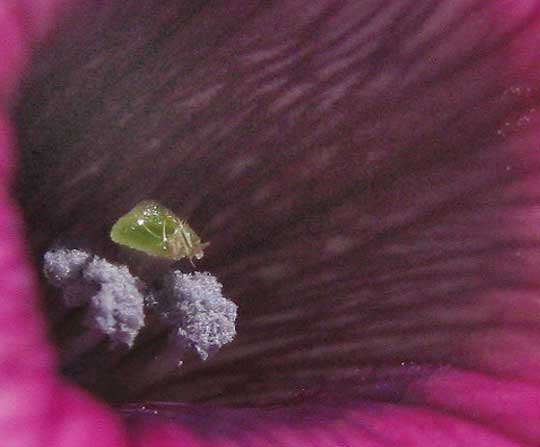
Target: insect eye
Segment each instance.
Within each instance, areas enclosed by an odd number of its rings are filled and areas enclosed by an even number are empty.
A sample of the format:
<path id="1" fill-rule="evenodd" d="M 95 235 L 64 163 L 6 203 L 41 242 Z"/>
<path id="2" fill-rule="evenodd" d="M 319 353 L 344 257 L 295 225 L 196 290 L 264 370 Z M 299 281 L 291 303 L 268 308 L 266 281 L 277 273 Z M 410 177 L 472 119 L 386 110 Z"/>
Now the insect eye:
<path id="1" fill-rule="evenodd" d="M 153 256 L 175 259 L 202 257 L 202 251 L 207 244 L 203 244 L 197 234 L 184 222 L 179 219 L 172 211 L 155 201 L 148 200 L 139 203 L 130 211 L 118 219 L 111 229 L 111 238 L 114 242 L 146 253 Z"/>

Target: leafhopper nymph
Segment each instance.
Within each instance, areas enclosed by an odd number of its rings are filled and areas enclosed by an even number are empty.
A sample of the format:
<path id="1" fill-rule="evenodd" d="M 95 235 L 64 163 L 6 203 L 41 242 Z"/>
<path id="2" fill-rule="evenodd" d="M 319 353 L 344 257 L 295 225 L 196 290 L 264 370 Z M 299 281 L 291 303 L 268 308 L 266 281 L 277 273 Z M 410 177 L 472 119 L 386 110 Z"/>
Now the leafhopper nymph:
<path id="1" fill-rule="evenodd" d="M 154 201 L 148 200 L 139 203 L 130 211 L 119 219 L 113 226 L 111 232 L 111 239 L 115 242 L 133 249 L 141 251 L 153 256 L 177 260 L 188 258 L 191 262 L 193 258 L 201 259 L 209 243 L 203 243 L 200 238 L 187 223 L 179 218 L 169 209 Z"/>

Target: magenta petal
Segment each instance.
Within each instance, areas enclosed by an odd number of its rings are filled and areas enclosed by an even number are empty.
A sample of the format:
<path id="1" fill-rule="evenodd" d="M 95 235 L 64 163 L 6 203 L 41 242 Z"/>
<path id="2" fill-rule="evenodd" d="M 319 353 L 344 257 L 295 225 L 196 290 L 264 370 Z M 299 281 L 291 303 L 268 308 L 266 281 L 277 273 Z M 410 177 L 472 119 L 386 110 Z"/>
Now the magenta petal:
<path id="1" fill-rule="evenodd" d="M 149 446 L 329 446 L 493 446 L 500 447 L 537 445 L 540 441 L 540 423 L 537 349 L 531 340 L 491 335 L 467 344 L 475 361 L 464 359 L 465 366 L 480 366 L 485 373 L 443 369 L 423 380 L 413 382 L 405 393 L 402 404 L 362 403 L 334 406 L 264 410 L 243 409 L 237 410 L 168 404 L 138 405 L 125 409 L 128 431 L 117 413 L 79 389 L 71 387 L 57 375 L 53 348 L 46 342 L 43 319 L 38 309 L 35 275 L 27 259 L 20 216 L 10 196 L 8 185 L 13 167 L 14 141 L 5 111 L 0 117 L 0 278 L 0 380 L 3 386 L 0 398 L 0 438 L 5 446 L 129 446 L 127 431 L 132 445 Z M 59 2 L 29 1 L 12 3 L 0 17 L 0 100 L 6 105 L 13 98 L 18 81 L 28 62 L 29 51 L 36 38 L 44 37 Z M 515 58 L 509 64 L 513 75 L 521 73 L 520 81 L 536 79 L 538 66 L 535 57 L 538 40 L 534 34 L 530 41 L 516 39 Z M 514 169 L 538 164 L 538 149 L 529 149 L 536 138 L 531 135 L 505 142 L 514 148 L 515 160 Z M 496 303 L 509 324 L 529 318 L 536 325 L 539 319 L 521 314 L 523 301 L 497 300 L 495 295 L 489 304 Z M 502 2 L 497 3 L 506 24 L 539 4 L 535 1 Z M 538 252 L 521 254 L 528 267 L 514 270 L 514 263 L 503 266 L 519 280 L 538 276 Z M 533 213 L 516 213 L 508 221 L 518 232 L 528 236 L 540 227 Z M 539 188 L 535 179 L 530 185 L 516 184 L 516 194 Z M 537 122 L 528 125 L 537 129 Z"/>
<path id="2" fill-rule="evenodd" d="M 38 308 L 35 275 L 28 263 L 23 242 L 21 219 L 7 191 L 7 176 L 3 165 L 4 173 L 0 190 L 0 232 L 3 236 L 0 248 L 0 269 L 1 273 L 0 288 L 0 319 L 0 338 L 2 342 L 0 350 L 0 380 L 2 391 L 0 402 L 0 436 L 4 445 L 22 446 L 55 445 L 70 446 L 92 444 L 99 438 L 100 445 L 122 445 L 123 431 L 113 412 L 80 391 L 73 391 L 56 376 L 54 352 L 46 340 L 43 320 Z M 0 121 L 0 151 L 4 159 L 14 149 L 5 119 Z M 49 440 L 56 441 L 50 445 Z M 95 426 L 101 427 L 96 431 Z"/>
<path id="3" fill-rule="evenodd" d="M 507 431 L 502 418 L 497 419 L 500 425 L 489 423 L 491 415 L 483 412 L 483 405 L 487 406 L 492 404 L 485 395 L 483 399 L 478 392 L 475 405 L 468 408 L 437 406 L 416 405 L 412 404 L 399 406 L 377 403 L 360 403 L 339 408 L 330 406 L 305 408 L 266 410 L 244 409 L 239 410 L 213 409 L 206 410 L 202 407 L 190 407 L 179 404 L 155 404 L 126 410 L 135 424 L 146 418 L 146 423 L 132 428 L 151 446 L 176 446 L 175 440 L 186 436 L 182 425 L 190 425 L 197 434 L 197 439 L 186 445 L 253 446 L 319 446 L 323 447 L 370 446 L 451 446 L 472 445 L 480 447 L 509 447 L 528 446 L 538 435 L 529 430 L 528 436 L 521 438 L 511 431 Z M 522 398 L 530 405 L 538 394 L 528 396 L 518 393 L 503 395 L 511 406 L 523 404 Z M 464 378 L 452 374 L 447 383 Z M 523 426 L 531 420 L 523 419 Z M 505 416 L 512 418 L 510 411 Z M 492 384 L 485 382 L 486 387 Z"/>
<path id="4" fill-rule="evenodd" d="M 29 52 L 28 43 L 26 40 L 27 36 L 21 28 L 20 16 L 16 7 L 12 6 L 9 12 L 0 16 L 0 42 L 2 42 L 0 49 L 0 59 L 2 62 L 0 65 L 0 99 L 2 104 L 6 104 L 8 100 L 8 95 L 12 95 L 16 87 L 24 66 L 28 62 Z"/>
<path id="5" fill-rule="evenodd" d="M 47 32 L 54 26 L 54 18 L 60 11 L 62 7 L 71 0 L 16 0 L 3 3 L 0 15 L 0 99 L 1 103 L 6 104 L 13 95 L 17 86 L 23 71 L 27 66 L 33 45 L 46 36 Z"/>
<path id="6" fill-rule="evenodd" d="M 54 352 L 45 337 L 44 322 L 37 305 L 36 278 L 27 259 L 24 243 L 21 218 L 9 194 L 10 174 L 13 168 L 14 139 L 4 111 L 0 116 L 0 231 L 2 238 L 0 249 L 0 318 L 2 323 L 0 327 L 0 382 L 1 386 L 0 409 L 0 435 L 2 445 L 31 447 L 45 445 L 72 446 L 97 445 L 125 445 L 124 431 L 113 412 L 80 391 L 75 391 L 61 381 L 56 372 Z M 15 86 L 27 60 L 30 40 L 29 35 L 43 33 L 45 24 L 38 16 L 31 15 L 32 9 L 20 7 L 18 2 L 8 2 L 8 6 L 3 5 L 0 17 L 0 96 L 4 103 L 13 95 Z M 40 13 L 48 12 L 53 2 L 27 2 L 29 6 L 40 6 Z"/>

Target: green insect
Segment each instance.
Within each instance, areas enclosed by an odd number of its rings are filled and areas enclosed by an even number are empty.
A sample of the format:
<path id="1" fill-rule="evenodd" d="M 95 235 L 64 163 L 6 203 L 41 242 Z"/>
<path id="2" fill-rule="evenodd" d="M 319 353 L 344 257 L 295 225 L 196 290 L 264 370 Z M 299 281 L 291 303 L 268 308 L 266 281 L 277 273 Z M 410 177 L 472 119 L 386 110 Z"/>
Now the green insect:
<path id="1" fill-rule="evenodd" d="M 200 259 L 204 256 L 204 249 L 210 244 L 201 242 L 200 238 L 187 223 L 179 218 L 169 209 L 154 201 L 147 200 L 139 203 L 130 211 L 118 219 L 111 229 L 111 239 L 115 242 L 133 249 L 145 252 L 150 255 L 176 260 L 188 257 L 191 263 L 193 258 Z"/>

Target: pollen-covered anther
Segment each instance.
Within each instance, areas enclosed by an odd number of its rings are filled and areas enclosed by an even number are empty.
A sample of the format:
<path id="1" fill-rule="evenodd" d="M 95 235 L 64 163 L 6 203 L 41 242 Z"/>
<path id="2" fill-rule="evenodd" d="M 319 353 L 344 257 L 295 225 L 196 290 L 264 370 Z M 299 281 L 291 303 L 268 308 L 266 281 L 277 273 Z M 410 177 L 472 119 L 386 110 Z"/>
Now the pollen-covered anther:
<path id="1" fill-rule="evenodd" d="M 62 248 L 45 253 L 44 273 L 51 284 L 61 289 L 64 303 L 68 307 L 82 309 L 70 314 L 56 326 L 61 363 L 66 373 L 80 383 L 90 387 L 97 387 L 101 393 L 120 399 L 128 393 L 147 393 L 156 384 L 177 372 L 178 368 L 198 358 L 204 361 L 234 339 L 237 305 L 222 295 L 222 285 L 209 273 L 185 274 L 179 271 L 171 271 L 163 277 L 158 287 L 150 287 L 131 274 L 126 266 L 115 265 L 102 258 L 82 251 Z M 119 348 L 113 352 L 102 343 L 108 340 L 110 346 Z M 144 326 L 144 333 L 138 336 Z"/>
<path id="2" fill-rule="evenodd" d="M 96 289 L 94 285 L 81 282 L 82 278 L 83 270 L 93 256 L 81 250 L 60 248 L 62 249 L 51 250 L 45 253 L 44 258 L 44 274 L 48 281 L 54 286 L 62 289 L 63 293 L 63 301 L 68 308 L 83 306 L 88 300 L 91 295 Z"/>
<path id="3" fill-rule="evenodd" d="M 222 291 L 222 284 L 218 282 L 216 278 L 207 272 L 197 272 L 190 274 L 186 274 L 179 271 L 172 271 L 163 278 L 163 287 L 158 293 L 155 309 L 165 323 L 173 327 L 171 334 L 171 340 L 181 350 L 193 349 L 202 360 L 206 360 L 209 356 L 220 350 L 222 346 L 232 341 L 236 335 L 235 322 L 237 314 L 237 305 L 223 296 Z"/>
<path id="4" fill-rule="evenodd" d="M 103 259 L 80 250 L 62 248 L 47 252 L 44 257 L 44 272 L 51 284 L 62 289 L 64 303 L 69 307 L 87 306 L 87 312 L 84 322 L 85 326 L 93 332 L 107 336 L 114 345 L 124 345 L 131 348 L 137 335 L 144 325 L 144 300 L 142 290 L 142 283 L 130 273 L 127 267 L 114 265 Z"/>

